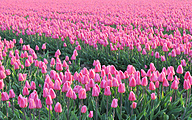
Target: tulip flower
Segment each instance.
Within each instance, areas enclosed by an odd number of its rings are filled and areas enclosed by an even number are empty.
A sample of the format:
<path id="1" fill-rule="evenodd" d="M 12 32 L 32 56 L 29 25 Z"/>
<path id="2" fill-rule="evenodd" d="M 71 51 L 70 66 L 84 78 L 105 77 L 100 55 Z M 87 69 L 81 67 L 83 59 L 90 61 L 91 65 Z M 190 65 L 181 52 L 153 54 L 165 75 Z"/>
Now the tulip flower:
<path id="1" fill-rule="evenodd" d="M 39 109 L 38 113 L 39 111 L 39 116 L 38 114 L 40 120 L 40 110 L 42 107 L 41 100 L 40 99 L 36 99 L 35 101 L 36 107 L 36 109 Z"/>
<path id="2" fill-rule="evenodd" d="M 39 48 L 36 44 L 35 49 L 37 52 L 39 49 Z"/>
<path id="3" fill-rule="evenodd" d="M 90 111 L 88 117 L 91 118 L 93 117 L 93 111 Z"/>
<path id="4" fill-rule="evenodd" d="M 135 87 L 136 85 L 136 81 L 134 77 L 131 77 L 129 81 L 129 86 L 131 87 Z M 132 91 L 132 88 L 131 89 Z"/>
<path id="5" fill-rule="evenodd" d="M 154 100 L 156 99 L 156 97 L 155 93 L 152 93 L 151 95 L 151 99 Z"/>
<path id="6" fill-rule="evenodd" d="M 83 107 L 82 105 L 81 112 L 82 113 L 86 113 L 87 109 L 88 108 L 84 105 Z"/>
<path id="7" fill-rule="evenodd" d="M 34 99 L 29 99 L 29 109 L 34 109 L 36 108 L 36 105 Z M 30 111 L 30 120 L 31 118 L 31 110 Z M 34 115 L 34 111 L 33 110 L 33 115 Z M 36 118 L 35 117 L 35 116 L 32 117 Z"/>
<path id="8" fill-rule="evenodd" d="M 152 82 L 150 82 L 149 86 L 149 90 L 155 90 L 156 88 L 154 83 Z"/>
<path id="9" fill-rule="evenodd" d="M 6 77 L 6 75 L 4 71 L 0 70 L 0 79 L 5 79 Z"/>
<path id="10" fill-rule="evenodd" d="M 51 106 L 53 103 L 51 95 L 48 95 L 46 99 L 46 103 L 49 107 L 49 120 L 50 120 L 50 114 Z"/>
<path id="11" fill-rule="evenodd" d="M 120 92 L 120 103 L 121 101 L 120 106 L 120 113 L 122 116 L 122 93 L 126 92 L 125 91 L 125 83 L 120 83 L 118 89 L 119 94 Z"/>
<path id="12" fill-rule="evenodd" d="M 131 106 L 131 108 L 135 109 L 137 105 L 136 101 L 135 103 L 134 101 Z"/>
<path id="13" fill-rule="evenodd" d="M 131 101 L 135 101 L 136 99 L 135 95 L 132 90 L 129 95 L 129 100 Z"/>
<path id="14" fill-rule="evenodd" d="M 182 65 L 179 65 L 177 68 L 176 72 L 179 74 L 183 74 L 183 70 Z"/>
<path id="15" fill-rule="evenodd" d="M 36 89 L 36 85 L 34 81 L 31 82 L 31 87 L 30 88 L 31 90 L 35 90 Z"/>
<path id="16" fill-rule="evenodd" d="M 45 42 L 42 46 L 42 49 L 45 50 L 46 48 L 46 44 Z"/>
<path id="17" fill-rule="evenodd" d="M 82 88 L 81 88 L 78 93 L 79 95 L 78 94 L 79 99 L 86 99 L 86 90 Z"/>
<path id="18" fill-rule="evenodd" d="M 190 80 L 184 80 L 184 85 L 183 83 L 184 88 L 186 91 L 186 96 L 187 94 L 186 99 L 186 106 L 187 106 L 189 94 L 188 93 L 188 89 L 192 88 L 191 87 L 191 85 L 189 81 Z"/>
<path id="19" fill-rule="evenodd" d="M 23 89 L 23 93 L 24 97 L 25 95 L 29 95 L 29 92 L 27 87 L 25 86 Z"/>
<path id="20" fill-rule="evenodd" d="M 56 111 L 54 112 L 61 113 L 62 111 L 62 107 L 60 103 L 58 102 L 57 102 L 54 109 Z"/>
<path id="21" fill-rule="evenodd" d="M 0 89 L 1 91 L 4 87 L 4 83 L 3 80 L 0 80 Z"/>

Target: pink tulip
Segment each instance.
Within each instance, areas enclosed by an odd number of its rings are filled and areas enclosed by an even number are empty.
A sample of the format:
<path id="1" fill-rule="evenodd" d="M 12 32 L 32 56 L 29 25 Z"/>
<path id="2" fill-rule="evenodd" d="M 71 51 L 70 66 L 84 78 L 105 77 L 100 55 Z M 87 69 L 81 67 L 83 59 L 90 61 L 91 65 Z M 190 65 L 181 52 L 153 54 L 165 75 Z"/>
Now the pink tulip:
<path id="1" fill-rule="evenodd" d="M 82 105 L 81 112 L 82 113 L 86 113 L 87 109 L 88 108 L 84 105 L 83 107 Z"/>
<path id="2" fill-rule="evenodd" d="M 6 75 L 4 71 L 2 70 L 0 70 L 0 79 L 5 79 L 6 77 Z"/>
<path id="3" fill-rule="evenodd" d="M 111 87 L 107 86 L 104 91 L 104 95 L 106 96 L 110 96 L 111 94 L 110 88 Z"/>
<path id="4" fill-rule="evenodd" d="M 95 97 L 99 96 L 99 92 L 100 92 L 96 86 L 94 88 L 93 86 L 92 95 L 94 97 Z"/>
<path id="5" fill-rule="evenodd" d="M 131 87 L 135 87 L 136 85 L 136 81 L 134 77 L 131 77 L 129 80 L 129 86 Z"/>
<path id="6" fill-rule="evenodd" d="M 125 91 L 125 83 L 120 83 L 118 89 L 119 94 L 120 93 L 124 93 Z"/>
<path id="7" fill-rule="evenodd" d="M 183 74 L 183 70 L 182 65 L 179 65 L 177 68 L 176 72 L 179 74 Z"/>
<path id="8" fill-rule="evenodd" d="M 155 93 L 152 93 L 151 95 L 151 99 L 154 100 L 156 99 L 156 97 Z"/>
<path id="9" fill-rule="evenodd" d="M 56 111 L 54 112 L 61 113 L 62 111 L 62 107 L 60 103 L 58 102 L 57 102 L 54 109 Z"/>
<path id="10" fill-rule="evenodd" d="M 29 99 L 29 109 L 35 109 L 36 107 L 36 105 L 34 99 Z"/>
<path id="11" fill-rule="evenodd" d="M 131 101 L 135 101 L 136 99 L 135 95 L 132 90 L 129 95 L 129 100 Z"/>
<path id="12" fill-rule="evenodd" d="M 131 108 L 135 109 L 137 105 L 136 101 L 135 103 L 134 101 L 131 106 Z"/>
<path id="13" fill-rule="evenodd" d="M 111 102 L 111 107 L 114 108 L 116 108 L 118 105 L 118 99 L 113 99 L 112 104 Z"/>
<path id="14" fill-rule="evenodd" d="M 8 96 L 7 92 L 2 92 L 1 95 L 1 101 L 8 101 L 9 99 L 9 94 Z"/>
<path id="15" fill-rule="evenodd" d="M 88 117 L 91 118 L 93 117 L 93 111 L 90 111 Z"/>
<path id="16" fill-rule="evenodd" d="M 83 88 L 81 88 L 78 93 L 79 100 L 80 99 L 86 99 L 86 90 Z"/>
<path id="17" fill-rule="evenodd" d="M 15 94 L 13 90 L 14 89 L 10 89 L 9 94 L 9 98 L 15 98 Z"/>
<path id="18" fill-rule="evenodd" d="M 0 89 L 3 89 L 4 88 L 4 84 L 3 80 L 0 80 Z"/>
<path id="19" fill-rule="evenodd" d="M 46 99 L 46 104 L 48 105 L 52 105 L 53 103 L 51 96 L 52 95 L 48 95 Z"/>

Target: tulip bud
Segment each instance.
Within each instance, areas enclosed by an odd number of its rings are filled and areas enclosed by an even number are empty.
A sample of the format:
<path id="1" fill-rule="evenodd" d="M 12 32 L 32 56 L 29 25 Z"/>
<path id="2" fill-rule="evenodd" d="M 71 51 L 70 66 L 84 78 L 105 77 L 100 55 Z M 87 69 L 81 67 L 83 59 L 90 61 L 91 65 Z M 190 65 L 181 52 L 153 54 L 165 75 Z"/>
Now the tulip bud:
<path id="1" fill-rule="evenodd" d="M 112 108 L 116 108 L 118 105 L 118 99 L 113 99 L 111 106 Z"/>

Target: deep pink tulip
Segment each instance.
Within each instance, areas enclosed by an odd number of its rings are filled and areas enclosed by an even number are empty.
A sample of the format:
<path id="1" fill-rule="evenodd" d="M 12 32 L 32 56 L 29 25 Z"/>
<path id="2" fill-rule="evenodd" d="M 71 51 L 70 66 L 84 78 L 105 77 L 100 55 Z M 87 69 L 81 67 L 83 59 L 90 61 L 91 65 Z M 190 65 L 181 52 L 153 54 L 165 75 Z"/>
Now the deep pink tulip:
<path id="1" fill-rule="evenodd" d="M 78 93 L 79 100 L 80 99 L 86 99 L 86 90 L 83 88 L 81 88 Z"/>
<path id="2" fill-rule="evenodd" d="M 99 92 L 100 92 L 96 86 L 94 88 L 93 86 L 92 95 L 94 97 L 95 97 L 99 96 Z"/>
<path id="3" fill-rule="evenodd" d="M 93 111 L 90 111 L 88 117 L 91 118 L 93 117 Z"/>
<path id="4" fill-rule="evenodd" d="M 120 83 L 118 89 L 119 94 L 120 93 L 124 93 L 125 91 L 125 83 Z"/>
<path id="5" fill-rule="evenodd" d="M 46 99 L 46 105 L 52 105 L 53 103 L 51 96 L 52 95 L 48 95 Z"/>
<path id="6" fill-rule="evenodd" d="M 26 86 L 23 88 L 23 92 L 22 92 L 24 96 L 27 95 L 29 95 L 29 91 L 27 87 Z"/>
<path id="7" fill-rule="evenodd" d="M 187 90 L 191 88 L 191 84 L 190 84 L 189 80 L 184 80 L 184 82 L 183 86 L 185 90 Z"/>
<path id="8" fill-rule="evenodd" d="M 61 113 L 62 111 L 62 107 L 60 103 L 58 102 L 57 102 L 54 109 L 56 111 L 54 112 Z"/>
<path id="9" fill-rule="evenodd" d="M 42 108 L 41 100 L 40 99 L 36 99 L 35 102 L 37 110 L 38 109 Z"/>
<path id="10" fill-rule="evenodd" d="M 36 105 L 34 99 L 29 99 L 29 109 L 35 109 L 36 107 Z"/>
<path id="11" fill-rule="evenodd" d="M 172 83 L 171 88 L 176 90 L 177 88 L 178 90 L 178 84 L 176 80 L 175 79 Z"/>
<path id="12" fill-rule="evenodd" d="M 155 90 L 156 88 L 153 82 L 150 82 L 149 86 L 149 90 Z"/>
<path id="13" fill-rule="evenodd" d="M 129 100 L 131 101 L 135 101 L 136 99 L 135 95 L 132 90 L 129 95 Z"/>
<path id="14" fill-rule="evenodd" d="M 8 101 L 9 99 L 9 94 L 8 96 L 7 92 L 2 92 L 1 95 L 1 101 Z"/>
<path id="15" fill-rule="evenodd" d="M 4 71 L 2 70 L 0 70 L 0 79 L 5 79 L 6 77 L 6 75 Z"/>
<path id="16" fill-rule="evenodd" d="M 111 94 L 110 88 L 111 87 L 107 86 L 104 91 L 104 95 L 106 96 L 110 96 Z"/>
<path id="17" fill-rule="evenodd" d="M 176 72 L 179 74 L 183 74 L 183 70 L 182 65 L 179 65 L 177 68 Z"/>
<path id="18" fill-rule="evenodd" d="M 84 105 L 83 107 L 82 105 L 81 112 L 82 113 L 86 113 L 87 109 L 88 108 Z"/>
<path id="19" fill-rule="evenodd" d="M 0 80 L 0 89 L 3 89 L 4 88 L 4 84 L 3 80 Z"/>
<path id="20" fill-rule="evenodd" d="M 151 95 L 151 99 L 154 100 L 156 99 L 156 97 L 155 93 L 152 93 Z"/>
<path id="21" fill-rule="evenodd" d="M 129 86 L 131 87 L 135 87 L 136 85 L 136 81 L 134 77 L 131 77 L 129 80 Z"/>
<path id="22" fill-rule="evenodd" d="M 9 98 L 15 98 L 15 94 L 13 90 L 14 89 L 10 89 L 9 94 Z"/>
<path id="23" fill-rule="evenodd" d="M 137 105 L 136 101 L 135 103 L 134 101 L 131 106 L 131 108 L 135 109 Z"/>
<path id="24" fill-rule="evenodd" d="M 113 99 L 112 104 L 111 102 L 111 107 L 114 108 L 116 108 L 118 105 L 118 99 Z"/>

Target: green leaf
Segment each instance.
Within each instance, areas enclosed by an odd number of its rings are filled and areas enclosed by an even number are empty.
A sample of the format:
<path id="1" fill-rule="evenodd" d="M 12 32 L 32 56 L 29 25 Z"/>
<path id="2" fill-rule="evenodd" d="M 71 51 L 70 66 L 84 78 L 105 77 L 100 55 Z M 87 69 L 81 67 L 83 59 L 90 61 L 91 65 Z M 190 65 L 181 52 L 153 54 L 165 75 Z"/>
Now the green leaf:
<path id="1" fill-rule="evenodd" d="M 73 110 L 71 113 L 70 120 L 78 120 L 78 117 L 77 116 L 74 112 Z M 62 117 L 62 119 L 63 119 L 63 118 Z"/>
<path id="2" fill-rule="evenodd" d="M 167 113 L 168 115 L 175 114 L 179 114 L 182 110 L 183 112 L 184 108 L 175 108 L 177 109 L 173 109 Z"/>
<path id="3" fill-rule="evenodd" d="M 190 117 L 186 120 L 192 120 L 192 118 Z"/>
<path id="4" fill-rule="evenodd" d="M 61 119 L 65 120 L 67 119 L 67 118 L 64 112 L 61 112 L 63 113 L 59 115 L 59 120 L 63 120 Z"/>
<path id="5" fill-rule="evenodd" d="M 143 116 L 146 110 L 145 108 L 141 113 L 137 115 L 137 120 L 140 120 Z"/>
<path id="6" fill-rule="evenodd" d="M 136 114 L 135 114 L 131 116 L 130 120 L 136 120 Z"/>
<path id="7" fill-rule="evenodd" d="M 15 109 L 14 113 L 18 119 L 19 117 L 20 119 L 19 111 L 16 109 Z"/>
<path id="8" fill-rule="evenodd" d="M 163 117 L 162 115 L 162 120 L 169 120 L 169 116 L 164 112 Z"/>
<path id="9" fill-rule="evenodd" d="M 160 108 L 159 110 L 155 115 L 153 118 L 154 119 L 156 119 L 158 116 L 163 115 L 164 111 L 168 110 L 166 109 L 164 109 L 160 111 Z"/>
<path id="10" fill-rule="evenodd" d="M 6 117 L 0 110 L 0 118 L 3 119 Z"/>
<path id="11" fill-rule="evenodd" d="M 171 114 L 170 120 L 176 120 L 176 116 L 175 118 L 174 114 Z"/>

